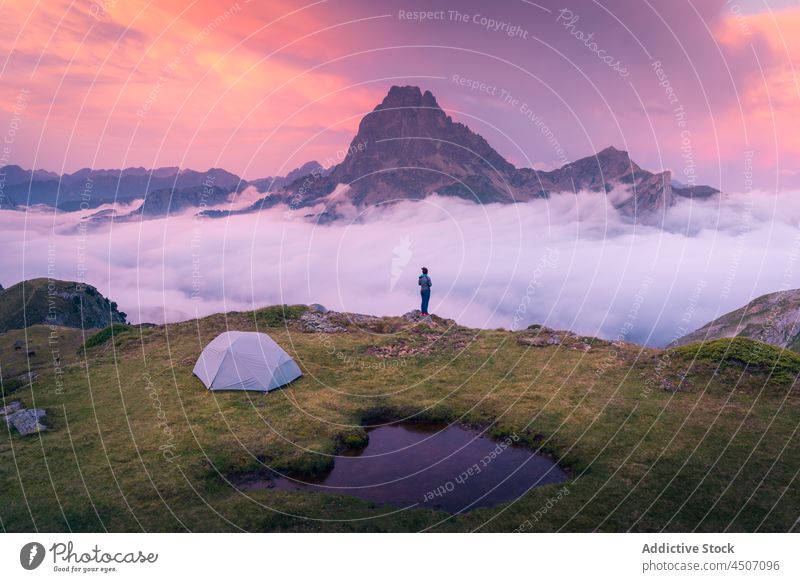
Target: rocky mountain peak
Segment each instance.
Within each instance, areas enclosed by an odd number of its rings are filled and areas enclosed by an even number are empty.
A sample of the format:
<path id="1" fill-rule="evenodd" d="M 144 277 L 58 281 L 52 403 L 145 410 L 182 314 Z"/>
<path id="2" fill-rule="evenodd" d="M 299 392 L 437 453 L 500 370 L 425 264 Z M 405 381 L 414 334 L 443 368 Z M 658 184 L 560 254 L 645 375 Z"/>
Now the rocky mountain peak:
<path id="1" fill-rule="evenodd" d="M 434 137 L 446 140 L 454 124 L 440 107 L 431 93 L 427 91 L 423 94 L 418 87 L 408 86 L 401 87 L 393 86 L 381 103 L 361 120 L 358 132 L 351 145 L 350 156 L 364 153 L 371 146 L 375 146 L 386 140 L 412 140 L 416 138 Z M 397 144 L 401 148 L 406 146 Z"/>
<path id="2" fill-rule="evenodd" d="M 639 169 L 637 165 L 633 163 L 628 152 L 627 151 L 618 149 L 612 146 L 610 146 L 595 154 L 598 160 L 605 164 L 625 164 L 629 166 L 633 166 L 634 169 Z"/>
<path id="3" fill-rule="evenodd" d="M 314 196 L 329 194 L 337 183 L 350 184 L 352 197 L 357 204 L 378 202 L 399 197 L 421 198 L 436 191 L 469 198 L 479 202 L 496 201 L 509 198 L 507 183 L 516 169 L 491 147 L 485 139 L 462 124 L 455 122 L 441 109 L 432 93 L 413 86 L 393 86 L 379 105 L 363 118 L 345 159 L 331 173 L 330 180 L 315 187 Z"/>
<path id="4" fill-rule="evenodd" d="M 619 180 L 624 176 L 633 174 L 642 171 L 640 167 L 632 161 L 627 151 L 617 149 L 613 147 L 608 147 L 593 155 L 564 166 L 572 172 L 579 174 L 589 174 L 596 175 L 596 179 L 605 182 L 610 182 Z"/>
<path id="5" fill-rule="evenodd" d="M 440 109 L 439 105 L 431 92 L 427 90 L 423 93 L 419 87 L 413 86 L 392 86 L 384 99 L 374 110 L 394 108 L 400 108 L 415 107 Z"/>
<path id="6" fill-rule="evenodd" d="M 454 121 L 441 108 L 432 93 L 415 86 L 392 86 L 382 101 L 362 119 L 344 160 L 326 176 L 310 180 L 299 180 L 289 186 L 285 197 L 301 196 L 302 204 L 311 206 L 330 195 L 339 183 L 349 186 L 348 196 L 355 205 L 368 205 L 403 199 L 418 199 L 434 193 L 465 198 L 477 202 L 517 202 L 549 196 L 554 193 L 587 191 L 608 193 L 617 188 L 627 192 L 628 196 L 615 196 L 615 205 L 624 213 L 633 216 L 668 207 L 674 202 L 674 196 L 711 196 L 718 191 L 707 187 L 687 191 L 670 188 L 670 172 L 653 173 L 644 170 L 632 161 L 627 151 L 611 147 L 548 172 L 524 168 L 517 169 L 490 146 L 484 138 L 465 125 Z"/>

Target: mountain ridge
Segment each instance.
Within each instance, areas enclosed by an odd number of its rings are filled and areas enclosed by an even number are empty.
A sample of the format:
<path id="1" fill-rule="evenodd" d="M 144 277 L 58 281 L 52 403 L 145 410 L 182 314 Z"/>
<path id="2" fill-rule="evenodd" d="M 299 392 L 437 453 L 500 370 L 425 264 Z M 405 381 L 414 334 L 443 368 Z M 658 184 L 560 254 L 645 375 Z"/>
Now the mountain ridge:
<path id="1" fill-rule="evenodd" d="M 665 209 L 676 203 L 676 197 L 707 198 L 720 192 L 708 186 L 682 187 L 673 186 L 670 170 L 654 173 L 643 169 L 632 160 L 628 152 L 611 147 L 549 171 L 514 167 L 481 136 L 462 123 L 456 122 L 441 109 L 432 93 L 413 86 L 392 86 L 381 103 L 363 117 L 349 147 L 347 156 L 326 175 L 306 176 L 254 204 L 251 210 L 257 209 L 259 203 L 273 205 L 282 201 L 301 208 L 324 202 L 340 183 L 349 185 L 348 198 L 357 206 L 385 203 L 401 199 L 419 199 L 434 193 L 470 199 L 479 203 L 497 202 L 506 203 L 523 202 L 565 192 L 590 191 L 608 193 L 619 186 L 627 195 L 613 203 L 623 214 L 632 217 Z"/>
<path id="2" fill-rule="evenodd" d="M 13 174 L 5 186 L 6 207 L 52 202 L 61 210 L 86 209 L 86 187 L 90 187 L 88 208 L 115 201 L 127 202 L 154 194 L 160 199 L 158 205 L 141 204 L 141 217 L 163 216 L 163 212 L 146 212 L 148 206 L 170 209 L 201 208 L 200 215 L 216 217 L 253 212 L 282 203 L 295 208 L 309 208 L 323 203 L 325 210 L 308 216 L 331 221 L 339 216 L 335 208 L 345 200 L 359 208 L 407 199 L 418 200 L 435 193 L 483 203 L 514 203 L 581 191 L 615 194 L 612 204 L 626 217 L 646 220 L 676 203 L 679 198 L 708 198 L 720 192 L 709 186 L 681 186 L 674 182 L 670 171 L 651 172 L 634 163 L 628 152 L 612 146 L 549 171 L 516 167 L 495 150 L 484 137 L 447 115 L 429 89 L 423 92 L 418 86 L 392 86 L 382 101 L 362 119 L 342 162 L 326 169 L 316 162 L 309 162 L 281 177 L 271 177 L 248 181 L 219 167 L 202 172 L 174 167 L 150 169 L 96 170 L 85 168 L 56 179 L 43 170 L 25 171 L 17 166 L 0 168 L 0 173 Z M 250 185 L 265 195 L 250 206 L 235 211 L 202 209 L 197 192 L 203 185 L 238 193 Z M 329 199 L 340 184 L 347 185 L 342 198 Z M 225 201 L 214 191 L 215 202 Z M 166 194 L 175 201 L 163 203 Z"/>
<path id="3" fill-rule="evenodd" d="M 123 169 L 99 169 L 83 168 L 74 172 L 60 175 L 42 170 L 26 170 L 17 165 L 0 166 L 0 176 L 5 176 L 3 192 L 5 198 L 3 206 L 10 209 L 40 204 L 66 211 L 94 208 L 114 202 L 125 203 L 144 198 L 153 192 L 170 189 L 179 197 L 184 189 L 192 190 L 204 186 L 227 189 L 229 193 L 253 185 L 262 192 L 281 187 L 298 176 L 321 166 L 315 161 L 311 161 L 283 176 L 269 177 L 248 181 L 222 168 L 210 168 L 204 171 L 200 171 L 172 166 L 149 169 L 142 167 L 130 167 Z M 176 206 L 186 207 L 180 201 Z"/>

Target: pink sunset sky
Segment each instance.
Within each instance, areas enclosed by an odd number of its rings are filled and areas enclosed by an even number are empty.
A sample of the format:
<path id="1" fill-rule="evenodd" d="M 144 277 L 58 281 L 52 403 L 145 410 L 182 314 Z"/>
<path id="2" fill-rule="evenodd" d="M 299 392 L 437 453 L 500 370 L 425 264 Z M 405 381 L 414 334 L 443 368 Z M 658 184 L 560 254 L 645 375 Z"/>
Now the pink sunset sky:
<path id="1" fill-rule="evenodd" d="M 550 168 L 610 146 L 628 150 L 635 161 L 649 170 L 671 169 L 675 179 L 740 192 L 751 187 L 773 191 L 800 186 L 800 103 L 794 61 L 800 53 L 800 7 L 787 2 L 744 0 L 547 1 L 457 2 L 334 0 L 311 2 L 272 0 L 265 2 L 108 0 L 104 2 L 50 0 L 42 3 L 4 1 L 0 29 L 2 91 L 0 129 L 4 137 L 4 163 L 68 173 L 84 167 L 102 168 L 176 166 L 198 169 L 221 166 L 248 179 L 283 174 L 309 160 L 335 163 L 351 140 L 361 117 L 379 103 L 391 85 L 417 85 L 432 92 L 452 117 L 467 124 L 516 165 Z M 430 11 L 422 21 L 415 12 Z"/>

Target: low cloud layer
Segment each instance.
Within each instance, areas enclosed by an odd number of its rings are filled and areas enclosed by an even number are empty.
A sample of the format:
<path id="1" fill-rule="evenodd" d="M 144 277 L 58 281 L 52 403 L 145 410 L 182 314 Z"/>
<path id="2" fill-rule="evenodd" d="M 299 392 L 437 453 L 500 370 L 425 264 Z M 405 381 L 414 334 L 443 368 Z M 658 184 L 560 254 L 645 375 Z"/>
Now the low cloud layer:
<path id="1" fill-rule="evenodd" d="M 434 284 L 430 311 L 470 326 L 520 328 L 536 323 L 590 335 L 661 345 L 764 293 L 800 286 L 800 201 L 793 195 L 740 195 L 704 204 L 684 201 L 659 218 L 660 226 L 633 225 L 622 218 L 603 195 L 589 193 L 515 205 L 485 205 L 434 196 L 421 201 L 374 208 L 363 214 L 351 209 L 349 219 L 332 225 L 317 225 L 283 207 L 222 219 L 197 219 L 190 214 L 146 222 L 105 224 L 80 233 L 81 213 L 0 212 L 4 253 L 0 259 L 3 286 L 42 275 L 74 281 L 85 268 L 85 279 L 119 304 L 133 322 L 178 321 L 222 311 L 247 310 L 275 303 L 321 303 L 334 310 L 385 315 L 402 313 L 418 307 L 418 267 L 429 266 Z"/>

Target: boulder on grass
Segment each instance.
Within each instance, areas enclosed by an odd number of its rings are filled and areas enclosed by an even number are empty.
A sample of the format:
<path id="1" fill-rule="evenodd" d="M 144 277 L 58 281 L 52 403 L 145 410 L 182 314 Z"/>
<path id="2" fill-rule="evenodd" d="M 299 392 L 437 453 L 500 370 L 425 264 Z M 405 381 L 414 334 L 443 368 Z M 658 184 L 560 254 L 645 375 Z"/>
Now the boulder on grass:
<path id="1" fill-rule="evenodd" d="M 47 430 L 47 427 L 40 422 L 40 419 L 46 416 L 45 410 L 41 409 L 23 409 L 6 415 L 6 421 L 9 425 L 14 427 L 22 436 L 33 434 Z"/>

